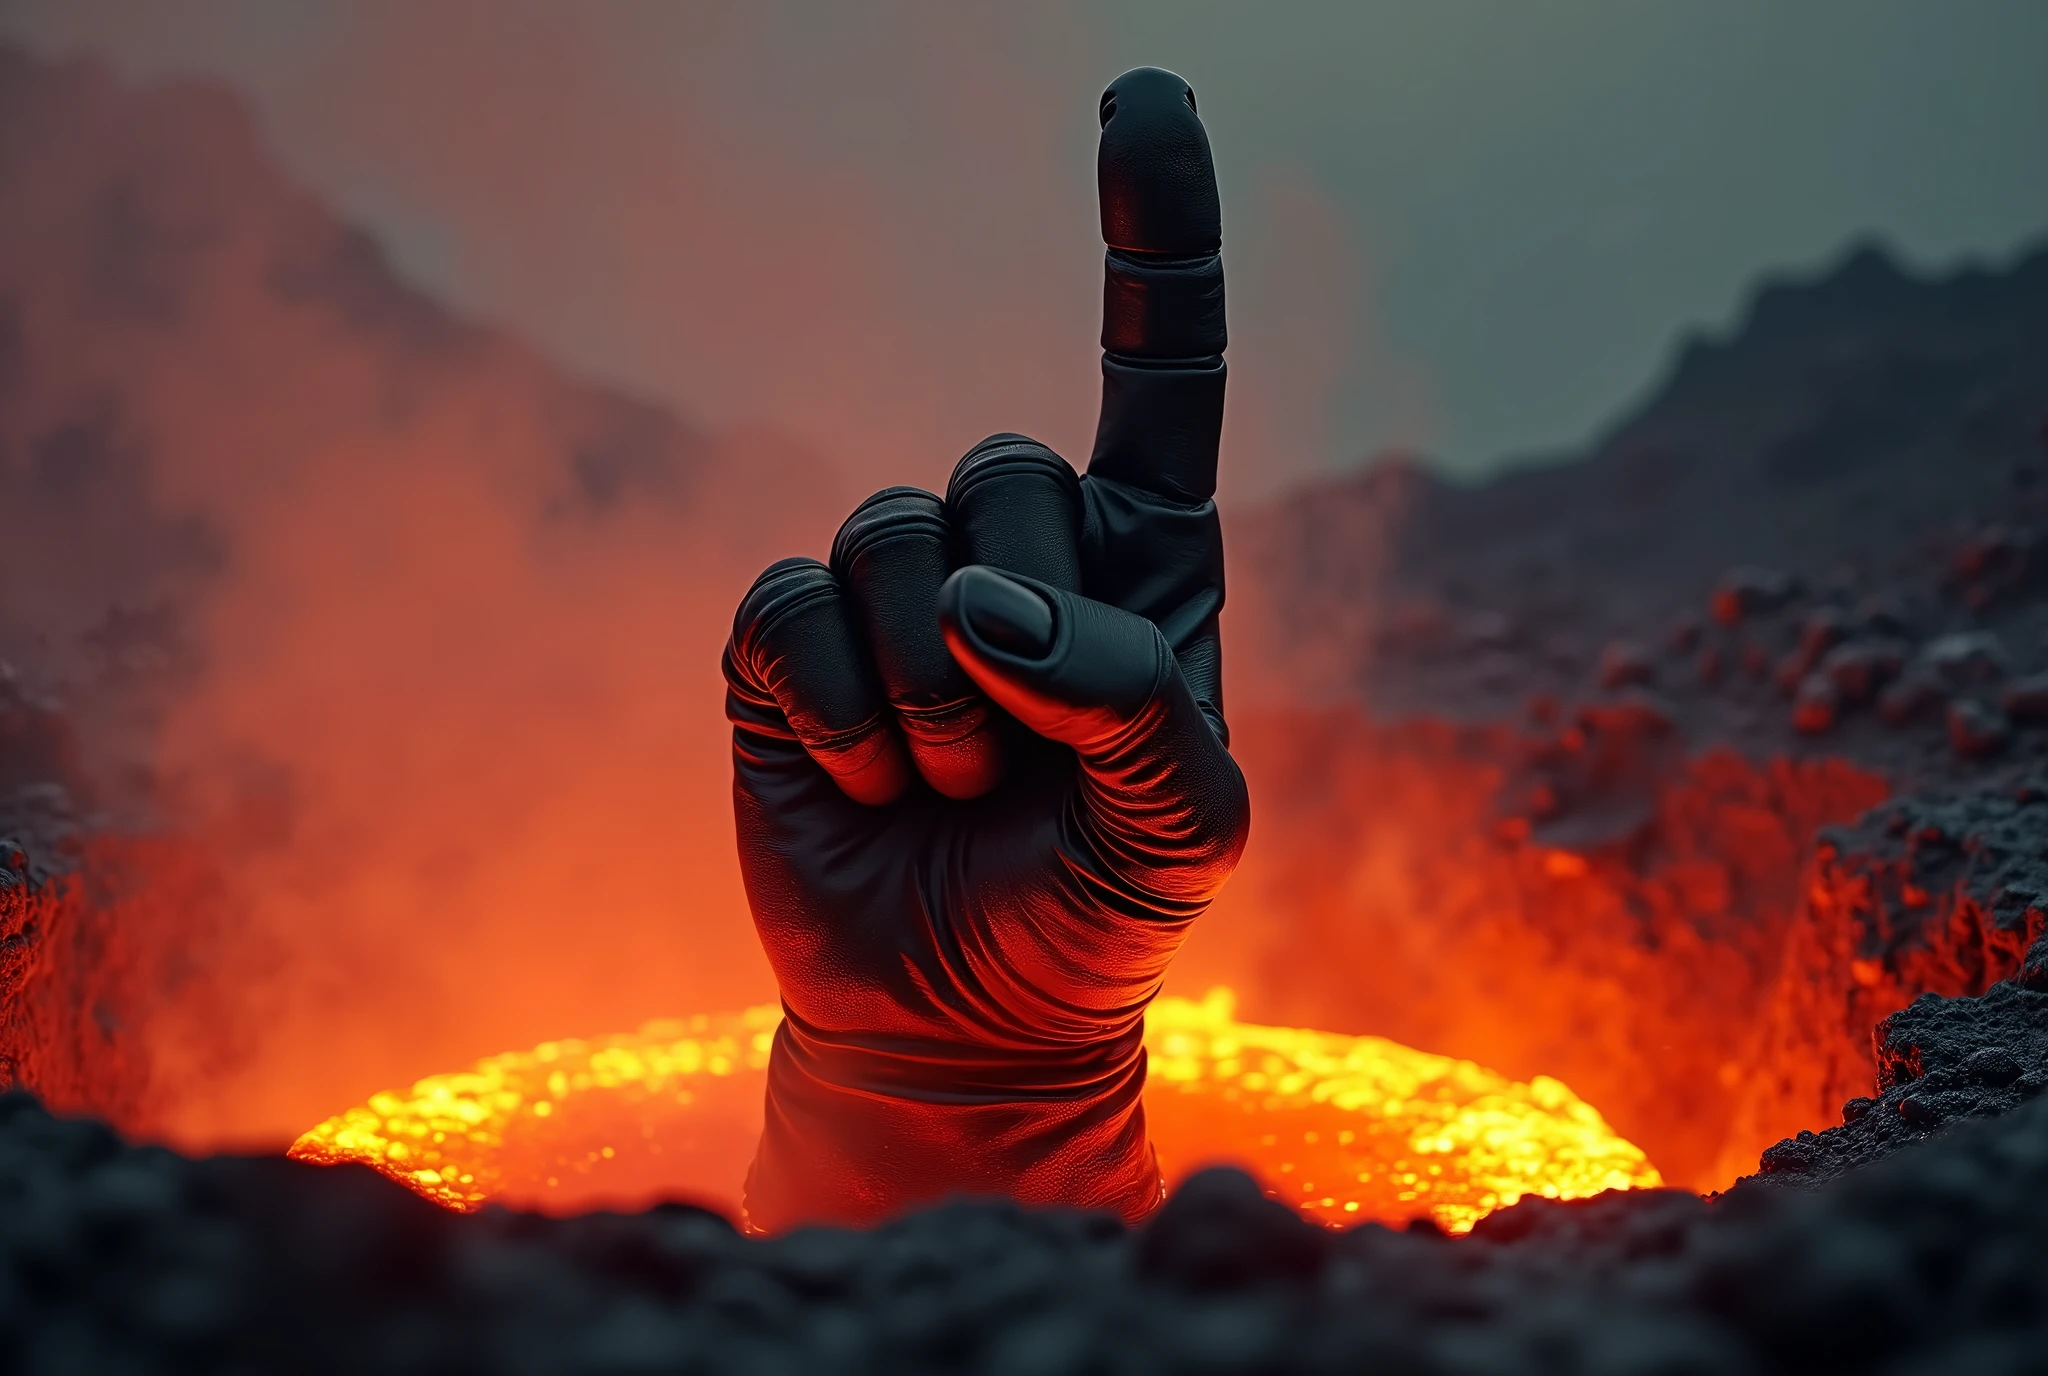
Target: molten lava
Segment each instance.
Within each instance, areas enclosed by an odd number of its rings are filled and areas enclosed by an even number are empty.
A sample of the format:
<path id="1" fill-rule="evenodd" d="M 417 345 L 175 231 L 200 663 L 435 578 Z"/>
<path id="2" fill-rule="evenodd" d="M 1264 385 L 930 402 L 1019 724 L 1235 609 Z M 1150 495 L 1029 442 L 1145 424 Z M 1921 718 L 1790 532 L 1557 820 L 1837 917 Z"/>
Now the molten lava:
<path id="1" fill-rule="evenodd" d="M 1383 1039 L 1237 1022 L 1231 992 L 1217 988 L 1201 1001 L 1162 997 L 1149 1011 L 1146 1038 L 1151 1067 L 1146 1106 L 1151 1133 L 1170 1183 L 1204 1165 L 1227 1162 L 1251 1169 L 1273 1196 L 1330 1225 L 1429 1217 L 1454 1234 L 1528 1193 L 1563 1199 L 1662 1183 L 1642 1151 L 1616 1134 L 1596 1110 L 1555 1079 L 1514 1082 L 1469 1061 L 1422 1053 Z M 361 1162 L 452 1210 L 472 1210 L 489 1201 L 556 1212 L 684 1197 L 737 1213 L 741 1181 L 759 1124 L 769 1047 L 780 1012 L 764 1005 L 733 1014 L 649 1023 L 636 1033 L 552 1043 L 483 1060 L 471 1071 L 427 1077 L 406 1093 L 381 1093 L 303 1134 L 289 1152 L 297 1160 L 326 1164 Z"/>
<path id="2" fill-rule="evenodd" d="M 1230 1162 L 1251 1168 L 1273 1196 L 1334 1227 L 1366 1220 L 1392 1222 L 1427 1215 L 1451 1233 L 1464 1233 L 1481 1217 L 1522 1197 L 1579 1198 L 1609 1190 L 1659 1186 L 1663 1181 L 1641 1150 L 1615 1133 L 1596 1110 L 1556 1079 L 1540 1076 L 1521 1084 L 1469 1061 L 1421 1052 L 1381 1038 L 1237 1022 L 1231 992 L 1216 988 L 1202 1002 L 1161 998 L 1148 1015 L 1148 1126 L 1170 1182 L 1207 1163 Z"/>

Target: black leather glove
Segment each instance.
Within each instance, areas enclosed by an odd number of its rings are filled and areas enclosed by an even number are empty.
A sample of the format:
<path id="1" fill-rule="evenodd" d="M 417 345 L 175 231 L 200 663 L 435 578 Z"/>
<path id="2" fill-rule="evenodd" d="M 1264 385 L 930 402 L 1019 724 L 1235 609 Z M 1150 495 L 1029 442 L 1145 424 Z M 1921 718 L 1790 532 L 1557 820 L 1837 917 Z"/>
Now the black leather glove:
<path id="1" fill-rule="evenodd" d="M 805 1222 L 870 1223 L 914 1203 L 960 1192 L 1109 1209 L 1133 1221 L 1155 1207 L 1163 1191 L 1142 1118 L 1142 1016 L 1183 936 L 1235 867 L 1249 830 L 1247 789 L 1225 745 L 1218 630 L 1224 563 L 1213 497 L 1225 380 L 1219 207 L 1208 141 L 1185 81 L 1149 67 L 1122 75 L 1102 96 L 1099 179 L 1106 261 L 1102 415 L 1087 477 L 1029 438 L 996 434 L 964 456 L 943 499 L 915 488 L 887 488 L 859 506 L 837 535 L 829 564 L 790 558 L 767 569 L 743 599 L 725 657 L 740 861 L 756 925 L 779 982 L 786 1016 L 772 1046 L 764 1134 L 746 1186 L 749 1224 L 770 1231 Z"/>

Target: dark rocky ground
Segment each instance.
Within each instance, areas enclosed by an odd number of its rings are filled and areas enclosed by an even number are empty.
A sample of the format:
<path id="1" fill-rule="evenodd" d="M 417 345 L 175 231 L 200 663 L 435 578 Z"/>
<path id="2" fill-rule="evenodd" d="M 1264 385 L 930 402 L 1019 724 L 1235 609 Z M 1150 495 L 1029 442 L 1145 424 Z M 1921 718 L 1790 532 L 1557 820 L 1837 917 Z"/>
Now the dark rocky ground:
<path id="1" fill-rule="evenodd" d="M 867 1233 L 820 1231 L 759 1243 L 689 1209 L 554 1221 L 495 1212 L 458 1219 L 369 1174 L 260 1159 L 187 1160 L 0 1097 L 0 1371 L 1173 1371 L 1608 1372 L 2048 1370 L 2048 886 L 2048 252 L 1942 279 L 1918 279 L 1867 249 L 1811 281 L 1768 286 L 1729 338 L 1691 342 L 1649 400 L 1588 452 L 1466 488 L 1396 465 L 1324 486 L 1233 524 L 1234 629 L 1293 696 L 1280 710 L 1339 706 L 1385 723 L 1450 722 L 1501 757 L 1501 832 L 1609 869 L 1645 871 L 1673 779 L 1719 748 L 1767 773 L 1789 760 L 1879 780 L 1888 802 L 1788 845 L 1775 882 L 1777 996 L 1758 1002 L 1758 1056 L 1854 1041 L 1846 1079 L 1877 1073 L 1833 1126 L 1770 1147 L 1757 1174 L 1711 1203 L 1677 1191 L 1516 1206 L 1456 1242 L 1426 1231 L 1317 1232 L 1232 1175 L 1200 1177 L 1140 1231 L 1079 1215 L 962 1203 Z M 51 1004 L 44 959 L 61 936 L 72 966 L 91 959 L 106 876 L 84 759 L 107 755 L 90 702 L 67 713 L 18 676 L 0 676 L 0 1079 L 50 1089 L 112 1066 L 121 1006 L 85 988 Z M 12 391 L 21 315 L 0 309 L 0 492 L 66 506 L 5 555 L 0 644 L 26 658 L 46 643 L 31 573 L 110 523 L 120 545 L 183 568 L 183 535 L 114 501 L 48 487 L 55 453 L 36 437 L 87 432 Z M 121 664 L 177 663 L 143 612 L 108 610 L 98 567 L 84 568 L 64 604 Z M 0 96 L 68 79 L 4 58 Z"/>
<path id="2" fill-rule="evenodd" d="M 1908 797 L 1877 808 L 1852 827 L 1833 829 L 1825 838 L 1837 864 L 1856 868 L 1874 902 L 1851 934 L 1854 949 L 1892 950 L 1891 968 L 1904 969 L 1937 954 L 1972 968 L 1914 972 L 1907 977 L 1928 991 L 1877 1024 L 1872 1037 L 1877 1069 L 1872 1094 L 1848 1099 L 1840 1126 L 1787 1139 L 1763 1152 L 1758 1182 L 1809 1186 L 1834 1179 L 1956 1120 L 2002 1115 L 2039 1095 L 2048 1076 L 2048 940 L 2041 940 L 2048 900 L 2048 786 L 2033 781 L 2001 795 L 1987 790 L 1944 801 Z M 1930 941 L 1905 905 L 1886 905 L 1884 890 L 1943 888 L 1944 880 L 1963 897 L 1949 913 L 1971 929 L 1969 940 Z M 2011 973 L 1976 996 L 1945 996 L 1929 986 L 1980 988 L 1999 973 Z"/>
<path id="3" fill-rule="evenodd" d="M 24 1373 L 197 1371 L 570 1372 L 1399 1372 L 2039 1372 L 2048 1338 L 2048 1103 L 1955 1127 L 1811 1193 L 1743 1186 L 1712 1204 L 1676 1190 L 1517 1206 L 1485 1220 L 1470 1239 L 1368 1226 L 1337 1235 L 1309 1225 L 1232 1172 L 1200 1175 L 1136 1232 L 1100 1216 L 969 1202 L 920 1213 L 872 1232 L 809 1230 L 768 1242 L 742 1240 L 718 1217 L 679 1207 L 554 1221 L 499 1212 L 453 1217 L 360 1168 L 321 1169 L 270 1159 L 186 1160 L 160 1150 L 126 1148 L 100 1125 L 52 1118 L 21 1094 L 0 1099 L 0 1366 Z M 2001 985 L 2031 1023 L 2037 1054 L 2048 994 Z M 1927 1138 L 1928 1128 L 1902 1117 L 1896 1136 Z"/>

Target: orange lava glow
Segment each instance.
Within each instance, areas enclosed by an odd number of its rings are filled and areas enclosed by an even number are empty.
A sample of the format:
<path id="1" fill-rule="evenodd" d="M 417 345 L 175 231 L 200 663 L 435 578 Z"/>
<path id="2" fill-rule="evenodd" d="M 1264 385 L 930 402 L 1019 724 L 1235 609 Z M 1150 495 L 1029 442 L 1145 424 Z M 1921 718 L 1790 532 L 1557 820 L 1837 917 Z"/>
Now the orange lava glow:
<path id="1" fill-rule="evenodd" d="M 1272 1196 L 1331 1226 L 1428 1216 L 1453 1234 L 1527 1194 L 1566 1199 L 1663 1183 L 1643 1152 L 1614 1132 L 1595 1109 L 1553 1078 L 1516 1082 L 1470 1062 L 1417 1051 L 1383 1039 L 1237 1022 L 1231 991 L 1216 988 L 1202 1001 L 1162 997 L 1148 1016 L 1146 1042 L 1152 1063 L 1146 1105 L 1151 1132 L 1169 1182 L 1205 1165 L 1227 1161 L 1253 1170 Z M 405 1092 L 381 1093 L 306 1132 L 290 1149 L 293 1159 L 323 1164 L 364 1163 L 445 1207 L 467 1211 L 491 1201 L 560 1213 L 597 1206 L 636 1207 L 664 1198 L 691 1199 L 737 1214 L 741 1182 L 758 1125 L 769 1045 L 780 1014 L 765 1005 L 733 1014 L 649 1023 L 636 1033 L 551 1043 L 486 1059 L 469 1071 L 427 1077 Z"/>
<path id="2" fill-rule="evenodd" d="M 1473 1062 L 1421 1052 L 1382 1038 L 1237 1022 L 1231 992 L 1216 988 L 1204 1000 L 1160 999 L 1148 1016 L 1148 1125 L 1169 1181 L 1219 1160 L 1245 1165 L 1261 1178 L 1271 1195 L 1332 1226 L 1428 1216 L 1452 1234 L 1467 1232 L 1478 1219 L 1529 1194 L 1563 1199 L 1663 1184 L 1643 1152 L 1609 1127 L 1599 1112 L 1554 1078 L 1515 1082 Z"/>

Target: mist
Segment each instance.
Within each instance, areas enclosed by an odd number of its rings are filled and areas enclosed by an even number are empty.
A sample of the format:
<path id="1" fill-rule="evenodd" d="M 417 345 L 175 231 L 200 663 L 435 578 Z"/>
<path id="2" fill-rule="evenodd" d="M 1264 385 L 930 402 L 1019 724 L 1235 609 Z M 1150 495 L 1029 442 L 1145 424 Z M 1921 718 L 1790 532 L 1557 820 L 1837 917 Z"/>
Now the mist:
<path id="1" fill-rule="evenodd" d="M 1724 322 L 1759 269 L 1816 267 L 1866 235 L 1931 268 L 2004 255 L 2048 224 L 2048 92 L 2037 77 L 2048 12 L 2011 0 L 1736 5 L 1295 3 L 1275 8 L 1130 0 L 1100 6 L 768 3 L 740 7 L 211 0 L 16 0 L 0 25 L 45 50 L 99 52 L 136 73 L 212 75 L 247 96 L 284 164 L 387 246 L 404 273 L 470 313 L 510 325 L 557 360 L 661 400 L 710 429 L 769 421 L 835 458 L 867 484 L 940 481 L 953 458 L 992 428 L 1026 429 L 1078 461 L 1090 437 L 1094 382 L 1093 95 L 1114 72 L 1143 61 L 1172 66 L 1194 81 L 1218 152 L 1232 288 L 1233 398 L 1225 495 L 1248 498 L 1394 450 L 1468 474 L 1584 441 L 1651 383 L 1677 331 Z M 805 303 L 794 319 L 762 311 L 750 292 L 772 278 Z"/>
<path id="2" fill-rule="evenodd" d="M 777 554 L 822 544 L 849 498 L 832 468 L 785 437 L 739 430 L 709 436 L 654 406 L 570 379 L 512 338 L 453 316 L 393 278 L 375 245 L 279 177 L 242 109 L 213 89 L 128 87 L 89 62 L 45 68 L 9 54 L 0 73 L 0 264 L 8 350 L 0 430 L 0 496 L 11 534 L 0 546 L 0 650 L 77 728 L 77 817 L 103 850 L 150 837 L 148 855 L 107 858 L 89 874 L 126 872 L 54 939 L 52 994 L 128 1129 L 194 1144 L 287 1139 L 338 1101 L 501 1046 L 772 992 L 734 871 L 718 650 L 746 581 Z"/>

